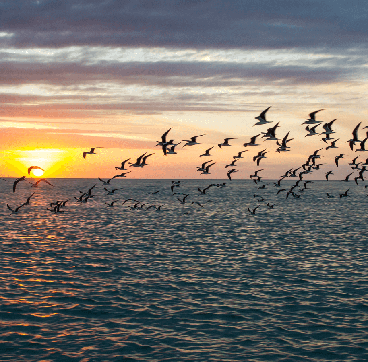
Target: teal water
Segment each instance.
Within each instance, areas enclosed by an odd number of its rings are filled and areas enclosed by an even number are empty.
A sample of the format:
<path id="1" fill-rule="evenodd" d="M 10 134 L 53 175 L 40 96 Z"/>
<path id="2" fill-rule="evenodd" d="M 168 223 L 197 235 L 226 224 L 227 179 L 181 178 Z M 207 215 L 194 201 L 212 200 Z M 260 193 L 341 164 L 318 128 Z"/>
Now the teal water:
<path id="1" fill-rule="evenodd" d="M 110 186 L 103 186 L 100 181 L 89 179 L 50 179 L 54 186 L 42 185 L 34 189 L 26 182 L 21 183 L 14 194 L 11 189 L 13 180 L 0 181 L 2 205 L 0 233 L 1 245 L 1 331 L 0 353 L 2 361 L 289 361 L 366 361 L 368 341 L 367 209 L 368 197 L 364 183 L 316 181 L 300 194 L 300 198 L 288 197 L 269 181 L 262 182 L 267 186 L 264 190 L 249 180 L 184 180 L 173 191 L 189 195 L 182 205 L 178 199 L 185 195 L 171 195 L 171 180 L 113 180 Z M 51 202 L 68 200 L 59 214 L 47 210 Z M 28 204 L 13 215 L 6 207 L 7 202 L 12 208 L 21 205 L 32 192 L 36 192 Z M 75 199 L 96 184 L 87 203 L 80 203 Z M 196 188 L 226 181 L 226 187 L 213 186 L 202 196 Z M 107 195 L 104 189 L 121 188 L 113 195 Z M 134 210 L 132 201 L 122 202 L 130 197 L 140 202 Z M 338 196 L 349 188 L 349 197 L 344 198 Z M 291 186 L 295 181 L 288 179 L 281 186 Z M 247 211 L 260 205 L 253 216 Z M 119 200 L 111 207 L 105 205 L 114 200 Z M 273 210 L 267 207 L 267 202 L 274 205 Z M 326 191 L 335 197 L 327 199 Z M 163 205 L 158 210 L 150 205 Z"/>

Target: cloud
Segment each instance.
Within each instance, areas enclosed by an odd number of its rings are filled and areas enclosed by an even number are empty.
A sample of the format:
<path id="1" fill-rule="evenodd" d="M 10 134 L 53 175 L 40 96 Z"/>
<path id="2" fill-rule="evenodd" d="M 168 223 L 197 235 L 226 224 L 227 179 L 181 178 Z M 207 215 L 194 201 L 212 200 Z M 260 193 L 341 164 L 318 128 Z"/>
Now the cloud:
<path id="1" fill-rule="evenodd" d="M 86 65 L 78 63 L 54 63 L 44 64 L 21 62 L 1 62 L 0 79 L 0 84 L 5 85 L 30 84 L 54 84 L 66 86 L 77 84 L 93 84 L 105 82 L 110 82 L 128 85 L 157 86 L 190 87 L 236 86 L 243 82 L 256 79 L 266 81 L 284 81 L 291 84 L 304 83 L 323 83 L 349 77 L 356 69 L 352 64 L 349 68 L 329 65 L 319 65 L 318 67 L 293 65 L 285 66 L 272 62 L 266 63 L 249 62 L 245 64 L 214 62 L 144 62 L 114 63 L 95 65 Z"/>
<path id="2" fill-rule="evenodd" d="M 117 134 L 111 135 L 102 131 L 97 132 L 89 131 L 73 130 L 55 130 L 45 129 L 23 128 L 16 128 L 11 127 L 7 128 L 3 128 L 0 133 L 0 148 L 3 150 L 34 148 L 85 148 L 97 146 L 108 148 L 133 149 L 151 149 L 155 142 L 129 138 L 131 137 L 123 137 L 122 133 L 120 138 Z"/>
<path id="3" fill-rule="evenodd" d="M 314 0 L 299 2 L 291 0 L 235 0 L 231 1 L 221 0 L 202 0 L 191 1 L 169 0 L 144 1 L 134 0 L 127 1 L 67 0 L 62 1 L 50 0 L 32 1 L 28 0 L 7 0 L 0 3 L 1 24 L 0 31 L 11 33 L 12 37 L 2 37 L 2 43 L 19 47 L 60 47 L 74 45 L 135 46 L 148 46 L 208 48 L 219 48 L 268 49 L 317 47 L 346 48 L 361 45 L 365 46 L 368 26 L 367 15 L 368 4 L 361 0 L 352 2 L 328 0 L 322 2 Z"/>

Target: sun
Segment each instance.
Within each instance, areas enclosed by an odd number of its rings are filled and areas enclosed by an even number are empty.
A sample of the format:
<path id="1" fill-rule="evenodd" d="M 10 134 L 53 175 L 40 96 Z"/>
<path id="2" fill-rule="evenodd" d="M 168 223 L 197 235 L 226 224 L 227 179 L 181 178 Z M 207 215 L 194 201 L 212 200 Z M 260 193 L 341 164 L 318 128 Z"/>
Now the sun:
<path id="1" fill-rule="evenodd" d="M 40 169 L 32 169 L 32 172 L 34 176 L 39 177 L 43 175 L 44 173 L 44 171 Z"/>

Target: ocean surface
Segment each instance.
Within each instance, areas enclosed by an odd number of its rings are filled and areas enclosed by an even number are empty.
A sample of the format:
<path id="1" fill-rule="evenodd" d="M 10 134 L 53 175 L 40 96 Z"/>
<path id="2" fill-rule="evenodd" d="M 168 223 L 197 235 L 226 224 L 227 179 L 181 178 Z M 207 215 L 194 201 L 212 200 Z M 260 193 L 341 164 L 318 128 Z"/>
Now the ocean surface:
<path id="1" fill-rule="evenodd" d="M 315 181 L 306 185 L 308 189 L 296 192 L 300 197 L 288 196 L 268 180 L 257 185 L 250 180 L 184 180 L 171 191 L 171 180 L 114 180 L 106 187 L 97 179 L 48 179 L 55 187 L 42 183 L 37 188 L 22 180 L 12 193 L 13 179 L 0 180 L 1 317 L 0 361 L 307 361 L 368 361 L 368 225 L 367 221 L 368 191 L 363 182 Z M 47 210 L 52 202 L 70 200 L 57 212 Z M 29 204 L 12 213 L 6 205 L 15 208 L 23 203 L 34 192 Z M 225 187 L 211 186 L 203 196 L 197 188 L 225 182 Z M 86 203 L 75 200 L 94 185 Z M 296 182 L 290 178 L 281 182 L 281 188 L 288 188 Z M 104 189 L 119 188 L 111 196 Z M 349 188 L 348 197 L 338 197 Z M 114 200 L 119 200 L 112 206 L 107 206 Z M 248 212 L 258 206 L 254 214 Z M 257 189 L 265 183 L 266 189 Z"/>

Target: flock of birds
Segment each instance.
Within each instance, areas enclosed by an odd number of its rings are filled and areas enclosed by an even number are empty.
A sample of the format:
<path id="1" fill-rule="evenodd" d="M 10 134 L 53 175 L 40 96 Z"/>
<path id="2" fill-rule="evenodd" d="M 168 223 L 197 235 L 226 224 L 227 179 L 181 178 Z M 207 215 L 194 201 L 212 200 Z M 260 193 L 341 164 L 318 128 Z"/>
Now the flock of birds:
<path id="1" fill-rule="evenodd" d="M 320 169 L 323 164 L 318 162 L 321 156 L 319 152 L 338 148 L 337 143 L 340 139 L 331 137 L 336 133 L 332 128 L 336 119 L 326 123 L 316 119 L 316 114 L 324 109 L 320 109 L 309 114 L 309 118 L 305 121 L 307 133 L 304 137 L 322 135 L 322 141 L 328 145 L 314 151 L 300 167 L 288 169 L 273 185 L 277 189 L 276 196 L 284 192 L 287 197 L 300 198 L 303 193 L 313 181 L 304 181 L 304 176 Z M 253 136 L 243 145 L 245 149 L 236 153 L 231 161 L 225 166 L 227 179 L 232 182 L 232 175 L 238 171 L 236 164 L 239 160 L 244 158 L 243 154 L 251 148 L 260 146 L 259 140 L 261 137 L 265 141 L 276 141 L 276 151 L 280 153 L 290 151 L 289 143 L 294 139 L 289 137 L 289 131 L 281 139 L 276 136 L 276 132 L 279 127 L 279 122 L 268 129 Z M 148 165 L 146 160 L 155 153 L 144 152 L 132 163 L 130 158 L 122 161 L 120 165 L 115 167 L 115 170 L 123 171 L 106 180 L 98 178 L 102 185 L 106 195 L 116 195 L 120 189 L 116 188 L 109 189 L 110 183 L 114 179 L 127 177 L 132 168 L 142 168 Z M 176 147 L 184 142 L 183 147 L 190 147 L 199 145 L 198 138 L 206 134 L 197 135 L 179 142 L 175 143 L 173 139 L 168 140 L 168 136 L 171 129 L 170 127 L 161 137 L 156 146 L 161 148 L 164 156 L 177 154 Z M 359 156 L 355 156 L 348 165 L 353 169 L 342 181 L 348 182 L 353 179 L 357 185 L 364 180 L 364 174 L 367 170 L 368 158 L 359 162 Z M 154 209 L 161 212 L 163 205 L 149 205 L 133 198 L 122 200 L 117 199 L 105 203 L 108 207 L 112 207 L 122 201 L 122 205 L 127 204 L 130 209 Z M 177 199 L 180 204 L 189 204 L 203 208 L 205 203 L 197 201 L 190 201 L 190 194 L 178 192 L 181 185 L 181 181 L 172 181 L 170 187 L 171 195 Z M 361 125 L 361 121 L 352 132 L 352 138 L 347 141 L 351 151 L 360 152 L 368 151 L 364 148 L 368 137 L 368 130 L 363 140 L 359 139 L 358 131 Z M 197 171 L 202 175 L 209 175 L 211 167 L 217 163 L 212 160 L 211 150 L 216 146 L 212 146 L 199 155 L 199 160 L 203 157 L 211 159 L 197 166 Z M 262 190 L 269 187 L 270 183 L 263 183 L 261 173 L 265 169 L 257 169 L 249 177 L 257 186 L 257 190 Z M 86 203 L 94 197 L 95 184 L 86 191 L 80 191 L 80 195 L 73 196 L 77 203 Z M 56 213 L 61 213 L 70 199 L 53 201 L 48 205 L 47 210 Z M 247 209 L 253 216 L 264 201 L 268 209 L 272 209 L 276 206 L 268 202 L 260 194 L 253 194 L 258 204 L 254 207 Z M 251 157 L 254 163 L 259 167 L 262 160 L 267 158 L 267 148 L 259 151 Z M 211 184 L 204 188 L 196 188 L 200 195 L 206 195 L 211 188 L 224 188 L 227 182 L 216 184 Z M 253 126 L 260 126 L 272 123 L 265 118 L 270 106 L 258 116 L 254 118 L 258 121 Z M 13 213 L 17 213 L 22 208 L 29 205 L 35 191 L 20 206 L 13 208 L 7 203 L 7 208 Z M 230 141 L 237 138 L 228 137 L 216 145 L 220 148 L 231 146 Z M 32 187 L 38 187 L 42 182 L 52 187 L 54 186 L 47 180 L 42 178 L 33 183 L 31 182 Z M 13 192 L 15 192 L 19 183 L 27 180 L 25 175 L 13 181 Z M 96 155 L 96 149 L 103 147 L 94 147 L 88 151 L 84 151 L 82 155 L 85 160 L 88 155 Z M 295 183 L 289 187 L 283 187 L 283 180 L 297 178 Z M 335 165 L 339 168 L 339 162 L 347 155 L 339 153 L 335 158 Z M 350 188 L 339 194 L 339 198 L 348 197 Z M 325 179 L 329 182 L 329 176 L 333 175 L 333 170 L 326 170 Z M 35 169 L 43 169 L 38 166 L 29 166 L 28 175 Z M 322 133 L 317 133 L 317 127 L 321 125 L 323 129 Z M 327 199 L 335 196 L 327 193 Z M 160 190 L 152 192 L 153 195 L 158 194 Z M 359 143 L 359 148 L 355 147 Z"/>

